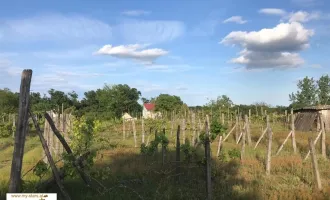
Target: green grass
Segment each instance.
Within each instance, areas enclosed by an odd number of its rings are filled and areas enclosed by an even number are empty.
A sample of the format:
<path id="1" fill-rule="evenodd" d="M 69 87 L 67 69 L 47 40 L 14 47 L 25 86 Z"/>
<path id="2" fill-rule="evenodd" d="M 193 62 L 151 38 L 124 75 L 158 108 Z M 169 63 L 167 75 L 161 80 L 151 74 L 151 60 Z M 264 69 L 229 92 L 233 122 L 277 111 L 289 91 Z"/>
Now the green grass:
<path id="1" fill-rule="evenodd" d="M 139 124 L 137 124 L 137 143 L 138 148 L 134 148 L 133 134 L 127 129 L 127 138 L 123 142 L 121 126 L 113 127 L 104 126 L 102 132 L 96 135 L 105 141 L 96 143 L 95 148 L 101 149 L 96 156 L 93 174 L 107 189 L 101 188 L 95 181 L 92 188 L 87 188 L 79 178 L 75 179 L 66 178 L 64 183 L 72 199 L 205 199 L 205 177 L 204 166 L 198 162 L 203 160 L 203 151 L 202 146 L 197 150 L 197 154 L 192 163 L 182 163 L 180 173 L 176 174 L 174 162 L 175 156 L 175 130 L 172 136 L 167 132 L 170 143 L 166 158 L 166 164 L 162 166 L 161 154 L 147 157 L 140 154 L 141 134 Z M 319 158 L 318 162 L 324 190 L 319 193 L 315 188 L 315 183 L 310 158 L 303 163 L 302 159 L 308 151 L 307 139 L 311 136 L 315 138 L 317 133 L 296 133 L 297 145 L 299 152 L 293 156 L 291 139 L 288 140 L 279 156 L 272 156 L 271 174 L 269 177 L 265 176 L 265 168 L 264 163 L 267 144 L 266 136 L 255 150 L 253 146 L 261 134 L 261 128 L 257 125 L 252 125 L 252 146 L 247 145 L 243 162 L 236 158 L 231 158 L 228 162 L 224 162 L 215 157 L 217 149 L 218 138 L 211 144 L 212 152 L 212 182 L 214 199 L 328 199 L 330 191 L 330 168 L 329 161 Z M 6 166 L 0 166 L 0 199 L 8 187 L 8 181 L 13 148 L 11 139 L 2 139 L 0 143 L 0 163 L 6 162 Z M 23 163 L 23 173 L 30 169 L 42 157 L 42 151 L 39 139 L 35 137 L 28 137 L 25 148 L 25 153 Z M 272 152 L 275 153 L 288 134 L 288 130 L 279 125 L 273 125 L 273 137 Z M 235 131 L 222 146 L 222 153 L 234 149 L 241 150 L 241 144 L 237 145 L 233 137 Z M 31 191 L 39 180 L 31 171 L 24 178 L 26 191 Z M 59 192 L 56 185 L 48 189 L 48 192 Z M 186 131 L 186 137 L 190 139 L 191 131 Z M 316 147 L 319 154 L 320 145 L 318 143 Z M 180 159 L 184 159 L 183 152 Z M 144 139 L 147 141 L 148 133 Z M 149 141 L 153 140 L 152 134 Z M 330 145 L 329 140 L 326 145 Z M 45 178 L 50 177 L 50 173 Z"/>

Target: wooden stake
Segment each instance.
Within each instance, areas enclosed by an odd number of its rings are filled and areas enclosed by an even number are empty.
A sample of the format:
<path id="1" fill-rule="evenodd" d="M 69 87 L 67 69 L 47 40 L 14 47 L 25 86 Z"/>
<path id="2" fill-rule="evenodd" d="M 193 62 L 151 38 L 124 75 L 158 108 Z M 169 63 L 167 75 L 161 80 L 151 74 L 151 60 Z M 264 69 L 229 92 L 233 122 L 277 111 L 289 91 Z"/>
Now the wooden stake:
<path id="1" fill-rule="evenodd" d="M 186 140 L 185 135 L 186 123 L 185 119 L 182 119 L 182 134 L 183 132 L 182 140 L 182 144 L 185 144 L 185 138 Z"/>
<path id="2" fill-rule="evenodd" d="M 276 154 L 277 155 L 278 155 L 284 146 L 290 136 L 291 136 L 292 132 L 291 130 L 290 133 L 289 133 L 284 141 L 279 148 Z"/>
<path id="3" fill-rule="evenodd" d="M 242 132 L 242 143 L 241 156 L 241 160 L 243 160 L 245 152 L 245 148 L 246 136 L 246 130 L 245 128 Z"/>
<path id="4" fill-rule="evenodd" d="M 124 141 L 126 136 L 124 135 L 126 135 L 125 130 L 125 119 L 123 117 L 123 139 Z"/>
<path id="5" fill-rule="evenodd" d="M 132 125 L 134 140 L 134 146 L 136 149 L 137 145 L 137 141 L 136 130 L 135 123 L 135 119 L 130 120 L 132 121 Z"/>
<path id="6" fill-rule="evenodd" d="M 314 145 L 316 145 L 317 141 L 318 141 L 322 134 L 322 130 L 321 130 L 314 141 Z M 310 153 L 310 150 L 309 150 L 306 155 L 304 159 L 305 160 L 309 157 Z"/>
<path id="7" fill-rule="evenodd" d="M 291 133 L 292 139 L 292 144 L 294 152 L 295 155 L 296 153 L 296 147 L 295 132 L 295 127 L 294 123 L 295 119 L 293 112 L 293 107 L 291 110 L 291 125 L 292 135 Z"/>
<path id="8" fill-rule="evenodd" d="M 205 149 L 206 167 L 206 183 L 207 199 L 210 200 L 212 199 L 212 194 L 211 177 L 211 163 L 210 142 L 209 135 L 210 137 L 209 131 L 209 127 L 208 120 L 205 123 L 206 138 L 205 141 Z M 207 119 L 208 119 L 208 115 L 207 114 Z"/>
<path id="9" fill-rule="evenodd" d="M 267 150 L 266 163 L 266 175 L 270 175 L 271 161 L 271 154 L 272 138 L 272 131 L 270 127 L 269 118 L 268 114 L 267 116 L 267 124 L 268 140 Z"/>
<path id="10" fill-rule="evenodd" d="M 23 70 L 21 78 L 21 81 L 19 97 L 19 109 L 17 126 L 16 130 L 14 148 L 12 161 L 10 178 L 9 189 L 9 193 L 17 193 L 21 192 L 21 176 L 22 164 L 24 152 L 25 141 L 26 135 L 28 131 L 28 122 L 29 114 L 28 116 L 30 98 L 29 100 L 30 92 L 30 87 L 32 76 L 32 70 Z"/>
<path id="11" fill-rule="evenodd" d="M 53 174 L 53 175 L 58 186 L 64 198 L 64 199 L 69 200 L 71 199 L 69 195 L 66 191 L 61 181 L 61 179 L 58 171 L 51 155 L 45 139 L 44 138 L 41 130 L 40 129 L 39 125 L 37 123 L 33 117 L 33 119 L 34 123 L 41 142 L 46 155 L 48 160 L 48 162 L 52 170 Z"/>
<path id="12" fill-rule="evenodd" d="M 235 124 L 234 126 L 225 137 L 223 140 L 223 143 L 235 129 L 237 125 Z"/>
<path id="13" fill-rule="evenodd" d="M 267 127 L 263 132 L 261 136 L 259 138 L 254 148 L 255 150 L 256 148 L 266 133 L 267 131 Z"/>
<path id="14" fill-rule="evenodd" d="M 144 120 L 142 116 L 141 120 L 142 130 L 142 144 L 144 144 L 145 138 L 144 124 Z"/>
<path id="15" fill-rule="evenodd" d="M 217 153 L 217 157 L 219 157 L 220 153 L 221 146 L 222 142 L 222 137 L 224 136 L 219 136 L 219 139 Z"/>
<path id="16" fill-rule="evenodd" d="M 321 140 L 321 147 L 322 157 L 325 158 L 326 158 L 326 134 L 325 130 L 323 117 L 322 114 L 319 114 L 319 118 L 320 120 L 322 133 Z"/>
<path id="17" fill-rule="evenodd" d="M 313 141 L 313 140 L 310 136 L 308 140 L 309 142 L 309 146 L 311 154 L 312 162 L 313 166 L 313 170 L 317 185 L 318 190 L 322 191 L 322 186 L 319 172 L 318 167 L 317 158 L 315 152 L 315 147 Z"/>
<path id="18" fill-rule="evenodd" d="M 247 115 L 245 115 L 245 131 L 247 135 L 248 142 L 248 146 L 250 146 L 252 143 L 251 139 L 250 128 L 249 119 Z"/>
<path id="19" fill-rule="evenodd" d="M 180 174 L 180 126 L 179 124 L 177 130 L 176 145 L 176 174 Z M 179 180 L 179 176 L 175 176 L 177 177 L 177 183 Z"/>

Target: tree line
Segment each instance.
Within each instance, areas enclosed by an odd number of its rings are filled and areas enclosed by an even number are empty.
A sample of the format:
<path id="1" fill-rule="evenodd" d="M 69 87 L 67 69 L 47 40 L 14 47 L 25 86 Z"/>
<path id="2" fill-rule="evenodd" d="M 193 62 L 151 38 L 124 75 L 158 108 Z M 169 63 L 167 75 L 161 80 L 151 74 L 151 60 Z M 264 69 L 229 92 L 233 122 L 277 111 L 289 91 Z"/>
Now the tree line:
<path id="1" fill-rule="evenodd" d="M 250 105 L 234 104 L 228 96 L 224 95 L 219 96 L 215 99 L 211 100 L 204 105 L 187 107 L 189 106 L 182 101 L 179 96 L 167 94 L 161 94 L 156 97 L 148 99 L 142 96 L 141 92 L 137 88 L 133 88 L 125 84 L 109 85 L 105 84 L 103 88 L 92 90 L 85 92 L 83 98 L 79 101 L 78 94 L 74 91 L 66 93 L 60 90 L 50 89 L 47 94 L 42 94 L 38 92 L 31 92 L 30 100 L 31 104 L 31 108 L 33 112 L 42 112 L 52 110 L 56 112 L 61 112 L 62 104 L 65 109 L 65 112 L 72 113 L 78 116 L 84 115 L 101 119 L 120 118 L 125 111 L 136 117 L 141 114 L 143 108 L 139 101 L 140 100 L 144 103 L 155 103 L 156 107 L 156 111 L 170 113 L 174 111 L 182 113 L 189 110 L 219 113 L 219 111 L 226 114 L 232 114 L 239 111 L 246 114 L 250 111 L 252 115 L 261 115 L 266 109 L 268 113 L 282 113 L 291 108 L 299 108 L 307 106 L 322 105 L 330 104 L 330 76 L 324 75 L 317 80 L 311 77 L 306 77 L 298 81 L 297 85 L 298 91 L 294 93 L 289 94 L 289 98 L 292 103 L 288 106 L 272 106 L 262 102 L 258 102 Z M 19 94 L 11 91 L 8 88 L 0 89 L 0 114 L 17 113 L 18 107 Z"/>

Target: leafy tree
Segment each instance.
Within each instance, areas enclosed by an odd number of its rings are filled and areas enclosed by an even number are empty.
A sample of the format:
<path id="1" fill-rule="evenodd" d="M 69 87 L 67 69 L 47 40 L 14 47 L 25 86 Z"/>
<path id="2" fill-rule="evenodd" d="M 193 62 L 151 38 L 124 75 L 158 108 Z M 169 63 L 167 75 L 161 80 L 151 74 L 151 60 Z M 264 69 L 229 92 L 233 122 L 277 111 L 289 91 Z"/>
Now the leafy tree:
<path id="1" fill-rule="evenodd" d="M 309 106 L 316 105 L 317 103 L 317 85 L 315 84 L 315 80 L 306 76 L 303 80 L 299 80 L 298 85 L 297 83 L 298 90 L 295 94 L 293 93 L 289 95 L 290 101 L 292 102 L 291 106 L 294 108 Z"/>
<path id="2" fill-rule="evenodd" d="M 317 92 L 319 104 L 324 105 L 328 104 L 330 101 L 330 77 L 328 75 L 324 75 L 320 77 L 320 78 L 317 82 L 318 90 Z"/>
<path id="3" fill-rule="evenodd" d="M 7 88 L 3 88 L 5 89 L 0 89 L 0 113 L 10 113 L 17 112 L 18 109 L 19 97 L 18 93 L 14 93 Z"/>
<path id="4" fill-rule="evenodd" d="M 160 94 L 159 96 L 155 98 L 156 110 L 157 111 L 165 111 L 170 112 L 175 110 L 179 110 L 183 104 L 183 102 L 180 97 L 174 95 L 164 94 Z"/>
<path id="5" fill-rule="evenodd" d="M 142 108 L 138 101 L 142 93 L 135 88 L 131 88 L 126 84 L 124 85 L 120 84 L 118 85 L 105 85 L 103 89 L 101 89 L 97 90 L 96 95 L 96 99 L 98 100 L 100 108 L 102 108 L 104 112 L 105 111 L 106 111 L 117 117 L 121 117 L 122 113 L 125 112 L 130 112 L 134 113 L 141 112 Z"/>

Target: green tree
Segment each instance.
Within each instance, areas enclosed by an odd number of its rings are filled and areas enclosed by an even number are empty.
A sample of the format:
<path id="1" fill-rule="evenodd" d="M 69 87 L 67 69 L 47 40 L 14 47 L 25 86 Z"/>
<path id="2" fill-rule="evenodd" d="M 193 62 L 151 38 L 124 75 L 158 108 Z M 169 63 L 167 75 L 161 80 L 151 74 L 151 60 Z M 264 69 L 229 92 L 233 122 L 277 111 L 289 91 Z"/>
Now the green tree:
<path id="1" fill-rule="evenodd" d="M 170 112 L 175 110 L 179 110 L 183 104 L 183 102 L 180 97 L 174 95 L 164 94 L 160 94 L 159 96 L 155 98 L 156 110 L 157 111 L 165 111 Z"/>
<path id="2" fill-rule="evenodd" d="M 315 84 L 315 80 L 306 76 L 303 80 L 299 80 L 297 85 L 298 89 L 299 90 L 295 93 L 289 94 L 290 101 L 292 102 L 291 105 L 293 108 L 297 108 L 307 106 L 317 105 L 317 85 Z"/>
<path id="3" fill-rule="evenodd" d="M 5 89 L 0 89 L 0 113 L 7 113 L 5 114 L 16 112 L 18 111 L 19 96 L 18 93 L 14 93 L 7 88 L 3 88 Z"/>
<path id="4" fill-rule="evenodd" d="M 141 94 L 142 93 L 135 88 L 131 88 L 126 84 L 123 85 L 121 84 L 117 85 L 105 85 L 103 89 L 101 89 L 97 90 L 96 95 L 96 99 L 98 100 L 99 104 L 99 108 L 100 108 L 116 117 L 121 117 L 122 113 L 125 112 L 137 113 L 142 111 L 142 106 L 137 102 L 140 98 Z"/>
<path id="5" fill-rule="evenodd" d="M 318 90 L 317 92 L 319 104 L 324 105 L 328 104 L 330 100 L 330 77 L 328 75 L 324 75 L 320 77 L 320 78 L 317 82 Z"/>

